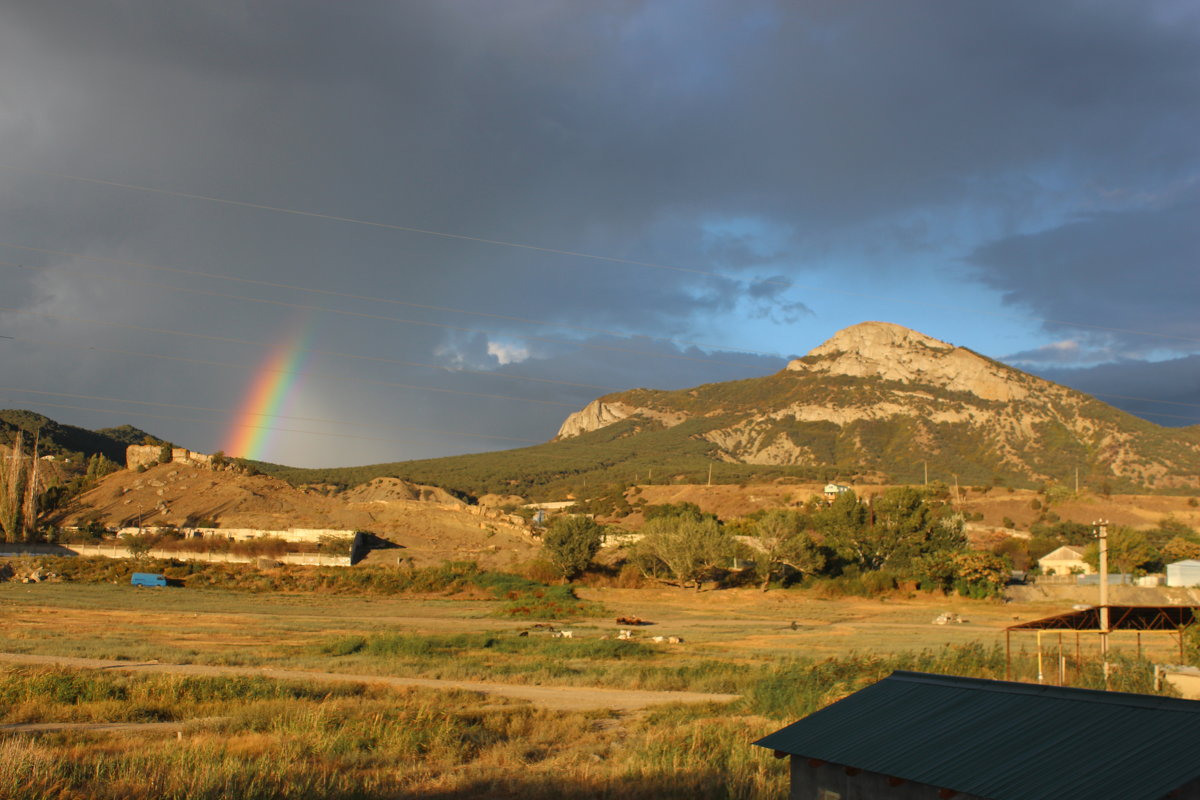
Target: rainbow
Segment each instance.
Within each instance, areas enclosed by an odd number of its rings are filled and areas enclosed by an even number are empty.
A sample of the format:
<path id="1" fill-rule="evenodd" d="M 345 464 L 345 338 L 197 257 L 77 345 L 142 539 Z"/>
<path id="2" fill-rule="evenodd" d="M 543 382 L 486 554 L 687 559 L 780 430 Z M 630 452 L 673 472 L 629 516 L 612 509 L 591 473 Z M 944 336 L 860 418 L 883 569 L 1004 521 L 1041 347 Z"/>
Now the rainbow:
<path id="1" fill-rule="evenodd" d="M 311 331 L 300 325 L 297 331 L 281 340 L 269 353 L 256 374 L 231 426 L 224 451 L 228 456 L 259 460 L 263 458 L 274 438 L 274 423 L 291 395 L 301 372 Z"/>

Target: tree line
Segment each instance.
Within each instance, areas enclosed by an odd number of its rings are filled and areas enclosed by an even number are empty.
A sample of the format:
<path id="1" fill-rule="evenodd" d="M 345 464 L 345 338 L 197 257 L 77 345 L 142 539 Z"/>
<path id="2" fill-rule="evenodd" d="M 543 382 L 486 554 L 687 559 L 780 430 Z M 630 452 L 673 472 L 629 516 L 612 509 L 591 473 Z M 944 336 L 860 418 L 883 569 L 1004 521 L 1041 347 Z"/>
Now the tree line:
<path id="1" fill-rule="evenodd" d="M 874 498 L 860 499 L 852 490 L 841 493 L 831 503 L 815 497 L 801 508 L 767 510 L 725 523 L 691 503 L 644 507 L 645 523 L 639 540 L 629 548 L 625 558 L 646 577 L 667 584 L 699 589 L 704 582 L 742 575 L 751 568 L 761 590 L 811 578 L 842 577 L 882 590 L 907 581 L 926 589 L 955 590 L 971 596 L 998 595 L 1008 578 L 1012 565 L 999 555 L 969 550 L 964 532 L 964 517 L 935 493 L 908 486 L 890 488 Z M 584 571 L 598 552 L 605 529 L 586 516 L 562 516 L 551 523 L 543 539 L 547 557 L 569 580 Z"/>
<path id="2" fill-rule="evenodd" d="M 46 541 L 52 531 L 46 519 L 70 498 L 90 488 L 102 477 L 121 467 L 100 453 L 91 456 L 83 473 L 64 481 L 56 472 L 49 472 L 44 469 L 39 453 L 40 437 L 36 432 L 27 454 L 23 431 L 18 430 L 0 468 L 0 537 L 7 543 Z"/>

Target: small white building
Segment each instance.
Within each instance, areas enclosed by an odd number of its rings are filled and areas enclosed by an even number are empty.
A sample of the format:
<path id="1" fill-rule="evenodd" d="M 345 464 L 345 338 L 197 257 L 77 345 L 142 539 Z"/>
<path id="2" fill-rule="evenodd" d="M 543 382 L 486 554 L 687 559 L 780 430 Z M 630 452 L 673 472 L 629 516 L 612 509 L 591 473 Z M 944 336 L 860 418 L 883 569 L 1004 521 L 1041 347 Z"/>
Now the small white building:
<path id="1" fill-rule="evenodd" d="M 1200 560 L 1188 559 L 1166 565 L 1166 585 L 1170 587 L 1193 587 L 1200 586 Z"/>
<path id="2" fill-rule="evenodd" d="M 832 483 L 828 483 L 824 489 L 824 497 L 826 501 L 831 502 L 837 499 L 838 496 L 852 489 L 848 486 Z"/>
<path id="3" fill-rule="evenodd" d="M 1079 549 L 1069 546 L 1062 546 L 1047 554 L 1037 561 L 1043 575 L 1091 574 L 1095 571 L 1083 560 L 1084 553 Z"/>

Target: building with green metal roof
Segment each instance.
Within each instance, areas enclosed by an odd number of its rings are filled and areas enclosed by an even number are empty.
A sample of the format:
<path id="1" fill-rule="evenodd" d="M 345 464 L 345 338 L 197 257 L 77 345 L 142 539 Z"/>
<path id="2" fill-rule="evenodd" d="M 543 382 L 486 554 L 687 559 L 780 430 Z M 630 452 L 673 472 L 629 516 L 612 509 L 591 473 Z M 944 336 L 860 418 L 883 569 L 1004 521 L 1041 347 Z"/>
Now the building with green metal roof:
<path id="1" fill-rule="evenodd" d="M 796 800 L 914 800 L 928 798 L 967 800 L 1200 800 L 1200 702 L 1163 697 L 899 671 L 754 743 L 791 759 L 791 799 Z"/>

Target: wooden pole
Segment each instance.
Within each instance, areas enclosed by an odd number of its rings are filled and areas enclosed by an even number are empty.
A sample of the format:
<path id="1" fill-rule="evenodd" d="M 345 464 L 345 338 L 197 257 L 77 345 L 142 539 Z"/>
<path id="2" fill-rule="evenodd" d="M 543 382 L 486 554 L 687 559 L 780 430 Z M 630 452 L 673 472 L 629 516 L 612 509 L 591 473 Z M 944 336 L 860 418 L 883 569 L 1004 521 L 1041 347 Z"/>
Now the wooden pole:
<path id="1" fill-rule="evenodd" d="M 1065 685 L 1065 656 L 1063 652 L 1063 643 L 1061 630 L 1058 634 L 1059 677 L 1058 685 L 1062 686 Z"/>

